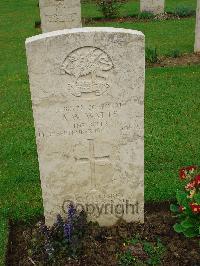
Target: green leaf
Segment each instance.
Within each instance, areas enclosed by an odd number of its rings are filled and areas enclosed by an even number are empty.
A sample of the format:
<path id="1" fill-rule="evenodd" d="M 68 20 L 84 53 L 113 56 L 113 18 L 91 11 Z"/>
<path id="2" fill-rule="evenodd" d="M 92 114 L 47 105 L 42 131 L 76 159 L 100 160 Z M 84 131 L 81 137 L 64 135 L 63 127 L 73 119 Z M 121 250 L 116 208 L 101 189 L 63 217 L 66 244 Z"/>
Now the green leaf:
<path id="1" fill-rule="evenodd" d="M 173 227 L 176 232 L 178 233 L 182 233 L 184 230 L 184 229 L 181 225 L 181 224 L 176 223 Z"/>
<path id="2" fill-rule="evenodd" d="M 135 238 L 132 239 L 130 239 L 130 240 L 126 242 L 129 243 L 133 245 L 134 245 L 140 242 L 139 241 L 139 240 Z"/>
<path id="3" fill-rule="evenodd" d="M 181 222 L 181 226 L 185 228 L 183 229 L 193 228 L 194 226 L 194 224 L 188 219 L 185 220 Z"/>
<path id="4" fill-rule="evenodd" d="M 192 228 L 189 228 L 183 232 L 186 237 L 191 238 L 199 235 L 197 231 L 198 230 L 196 230 Z"/>
<path id="5" fill-rule="evenodd" d="M 175 213 L 178 213 L 179 212 L 179 208 L 178 205 L 172 204 L 170 206 L 170 210 Z"/>
<path id="6" fill-rule="evenodd" d="M 179 203 L 179 205 L 186 207 L 188 205 L 188 201 L 187 196 L 188 196 L 186 192 L 181 191 L 177 191 L 176 195 L 178 203 Z"/>
<path id="7" fill-rule="evenodd" d="M 194 198 L 195 202 L 198 204 L 200 204 L 200 193 L 199 193 L 195 195 Z"/>

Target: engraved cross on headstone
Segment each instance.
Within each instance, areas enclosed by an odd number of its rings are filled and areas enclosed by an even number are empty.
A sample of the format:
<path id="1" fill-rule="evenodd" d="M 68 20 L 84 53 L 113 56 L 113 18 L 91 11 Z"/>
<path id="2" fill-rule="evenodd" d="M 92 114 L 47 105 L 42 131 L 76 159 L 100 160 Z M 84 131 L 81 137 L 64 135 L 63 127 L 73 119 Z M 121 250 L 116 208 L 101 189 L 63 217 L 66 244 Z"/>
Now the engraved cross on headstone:
<path id="1" fill-rule="evenodd" d="M 95 156 L 95 152 L 94 141 L 93 139 L 88 139 L 89 143 L 89 156 L 87 157 L 77 158 L 76 156 L 75 159 L 76 161 L 85 162 L 89 162 L 90 166 L 90 170 L 91 174 L 90 176 L 91 180 L 91 184 L 95 186 L 94 179 L 95 181 L 95 174 L 96 176 L 95 169 L 96 163 L 99 162 L 110 163 L 110 157 L 109 155 L 105 156 Z"/>

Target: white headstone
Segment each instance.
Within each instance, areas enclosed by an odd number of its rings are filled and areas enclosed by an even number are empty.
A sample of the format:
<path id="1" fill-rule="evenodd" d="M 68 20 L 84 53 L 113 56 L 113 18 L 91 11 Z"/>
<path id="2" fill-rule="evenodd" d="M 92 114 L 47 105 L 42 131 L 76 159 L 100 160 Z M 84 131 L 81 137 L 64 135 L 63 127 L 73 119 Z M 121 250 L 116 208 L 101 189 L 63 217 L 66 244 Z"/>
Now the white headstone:
<path id="1" fill-rule="evenodd" d="M 82 26 L 81 19 L 81 7 L 80 0 L 39 0 L 41 22 L 42 32 L 47 32 L 65 29 L 76 28 L 78 28 Z"/>
<path id="2" fill-rule="evenodd" d="M 110 28 L 81 28 L 83 29 L 65 30 L 40 35 L 27 39 L 26 44 L 31 92 L 41 179 L 45 216 L 47 224 L 52 224 L 58 212 L 63 215 L 69 202 L 73 202 L 79 210 L 84 209 L 88 214 L 88 220 L 96 221 L 103 225 L 112 225 L 121 217 L 128 222 L 133 221 L 143 222 L 144 192 L 144 76 L 145 69 L 144 48 L 144 35 L 140 32 L 131 30 Z"/>
<path id="3" fill-rule="evenodd" d="M 197 0 L 196 18 L 196 24 L 195 39 L 195 44 L 194 51 L 196 52 L 200 52 L 200 0 Z"/>
<path id="4" fill-rule="evenodd" d="M 155 15 L 164 13 L 165 4 L 165 0 L 140 0 L 140 11 L 143 12 L 149 12 L 155 14 Z"/>

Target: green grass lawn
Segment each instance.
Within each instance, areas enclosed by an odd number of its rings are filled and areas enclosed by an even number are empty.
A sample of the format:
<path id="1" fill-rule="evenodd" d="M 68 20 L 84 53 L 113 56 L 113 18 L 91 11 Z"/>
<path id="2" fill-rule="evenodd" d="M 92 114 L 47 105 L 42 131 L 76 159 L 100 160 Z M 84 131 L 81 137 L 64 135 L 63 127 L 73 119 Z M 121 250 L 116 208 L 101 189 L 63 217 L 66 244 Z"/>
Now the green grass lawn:
<path id="1" fill-rule="evenodd" d="M 0 216 L 0 265 L 3 264 L 3 260 L 8 229 L 7 224 L 7 218 L 17 221 L 22 220 L 28 222 L 43 214 L 36 148 L 31 105 L 25 55 L 24 42 L 28 36 L 36 35 L 39 31 L 34 28 L 35 21 L 39 19 L 39 14 L 36 0 L 9 0 L 0 2 L 0 37 L 0 127 Z M 147 69 L 146 78 L 145 119 L 145 196 L 146 200 L 164 200 L 174 198 L 175 192 L 179 185 L 177 173 L 179 167 L 190 164 L 197 164 L 200 153 L 199 131 L 200 127 L 199 121 L 200 117 L 198 108 L 200 103 L 199 76 L 200 66 L 187 67 Z M 114 26 L 142 30 L 146 35 L 146 41 L 148 46 L 152 47 L 156 46 L 161 54 L 169 53 L 172 49 L 179 49 L 183 52 L 192 52 L 194 40 L 194 17 L 183 20 L 142 23 L 107 23 L 100 26 Z M 171 8 L 173 3 L 179 1 L 171 1 Z M 83 5 L 83 10 L 87 8 Z M 186 3 L 195 1 L 190 0 Z"/>
<path id="2" fill-rule="evenodd" d="M 126 2 L 122 4 L 120 8 L 120 16 L 132 16 L 138 14 L 140 11 L 140 0 L 129 0 Z M 86 18 L 98 18 L 102 17 L 102 15 L 100 11 L 98 9 L 95 3 L 95 1 L 89 0 L 85 0 L 83 4 L 82 5 L 82 16 Z M 174 11 L 176 7 L 181 6 L 189 7 L 195 10 L 196 6 L 196 0 L 165 0 L 165 11 L 169 12 L 170 11 Z"/>
<path id="3" fill-rule="evenodd" d="M 165 200 L 174 198 L 175 192 L 180 183 L 177 177 L 178 170 L 181 166 L 199 164 L 200 152 L 199 136 L 200 128 L 200 115 L 199 111 L 200 99 L 199 80 L 200 70 L 200 66 L 186 67 L 148 69 L 146 77 L 145 120 L 145 199 L 150 201 L 155 200 Z"/>
<path id="4" fill-rule="evenodd" d="M 131 23 L 126 22 L 122 23 L 111 22 L 103 23 L 95 23 L 88 25 L 91 26 L 112 27 L 116 27 L 132 29 L 141 31 L 145 34 L 146 38 L 146 47 L 157 48 L 159 55 L 166 55 L 171 54 L 172 50 L 178 49 L 182 53 L 189 53 L 193 52 L 194 48 L 195 26 L 195 18 L 189 18 L 187 19 L 178 20 L 156 21 L 151 21 L 147 23 L 143 22 Z"/>
<path id="5" fill-rule="evenodd" d="M 5 252 L 8 241 L 8 225 L 7 221 L 3 216 L 3 219 L 0 215 L 0 266 L 3 266 L 5 262 Z"/>

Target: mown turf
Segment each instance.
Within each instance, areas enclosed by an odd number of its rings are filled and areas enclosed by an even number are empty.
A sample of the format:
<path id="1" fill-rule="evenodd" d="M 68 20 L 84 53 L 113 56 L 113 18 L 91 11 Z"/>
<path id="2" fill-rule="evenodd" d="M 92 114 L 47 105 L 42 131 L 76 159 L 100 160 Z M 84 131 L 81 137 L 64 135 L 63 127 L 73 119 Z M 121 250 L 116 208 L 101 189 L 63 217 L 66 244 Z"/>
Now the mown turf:
<path id="1" fill-rule="evenodd" d="M 1 217 L 0 218 L 0 266 L 3 266 L 5 264 L 6 250 L 7 245 L 8 241 L 8 224 L 6 219 Z"/>
<path id="2" fill-rule="evenodd" d="M 28 81 L 24 43 L 26 37 L 36 35 L 39 31 L 34 28 L 34 22 L 40 18 L 36 0 L 9 0 L 0 2 L 0 37 L 0 125 L 0 218 L 0 233 L 0 262 L 3 263 L 4 249 L 7 237 L 6 217 L 17 221 L 22 220 L 28 222 L 43 213 L 37 156 L 36 149 L 30 95 Z M 200 95 L 199 90 L 199 78 L 200 66 L 171 69 L 147 69 L 145 109 L 145 194 L 146 200 L 163 200 L 173 198 L 178 187 L 177 172 L 178 168 L 184 165 L 198 163 L 200 148 L 200 143 L 198 139 L 199 125 L 199 115 L 198 111 Z M 185 52 L 191 52 L 193 48 L 194 28 L 194 18 L 183 20 L 143 23 L 134 23 L 108 24 L 103 26 L 116 26 L 134 28 L 141 30 L 146 34 L 147 45 L 152 47 L 157 46 L 160 53 L 165 54 L 175 47 Z"/>
<path id="3" fill-rule="evenodd" d="M 200 133 L 200 115 L 199 111 L 200 101 L 199 78 L 200 74 L 200 66 L 186 67 L 148 69 L 146 77 L 145 110 L 145 200 L 166 200 L 174 198 L 175 192 L 180 184 L 178 177 L 178 169 L 183 166 L 188 165 L 199 164 L 200 152 L 199 131 Z"/>
<path id="4" fill-rule="evenodd" d="M 39 19 L 39 14 L 37 6 L 37 1 L 15 0 L 8 0 L 6 1 L 0 1 L 0 63 L 0 135 L 0 227 L 0 265 L 4 265 L 5 250 L 7 241 L 8 228 L 7 226 L 6 217 L 11 219 L 18 220 L 22 219 L 27 221 L 41 214 L 42 210 L 41 193 L 40 188 L 38 166 L 36 154 L 31 106 L 27 75 L 24 42 L 26 37 L 37 34 L 37 32 L 34 28 L 35 20 Z"/>
<path id="5" fill-rule="evenodd" d="M 84 0 L 82 6 L 82 16 L 88 18 L 99 18 L 103 16 L 102 14 L 93 0 Z M 133 16 L 139 13 L 140 11 L 140 0 L 129 0 L 121 5 L 120 10 L 119 9 L 120 16 Z M 177 7 L 181 6 L 188 7 L 194 10 L 195 10 L 196 6 L 196 0 L 166 0 L 165 3 L 165 11 L 170 12 L 174 11 Z"/>
<path id="6" fill-rule="evenodd" d="M 90 26 L 113 27 L 125 28 L 137 30 L 141 31 L 145 34 L 146 42 L 146 47 L 157 48 L 159 55 L 168 55 L 172 54 L 172 51 L 178 49 L 182 53 L 189 53 L 193 52 L 194 48 L 195 26 L 195 18 L 189 18 L 187 19 L 178 20 L 156 21 L 151 21 L 147 23 L 143 22 L 132 23 L 128 22 L 122 23 L 110 22 L 102 23 L 96 23 L 90 24 Z"/>

